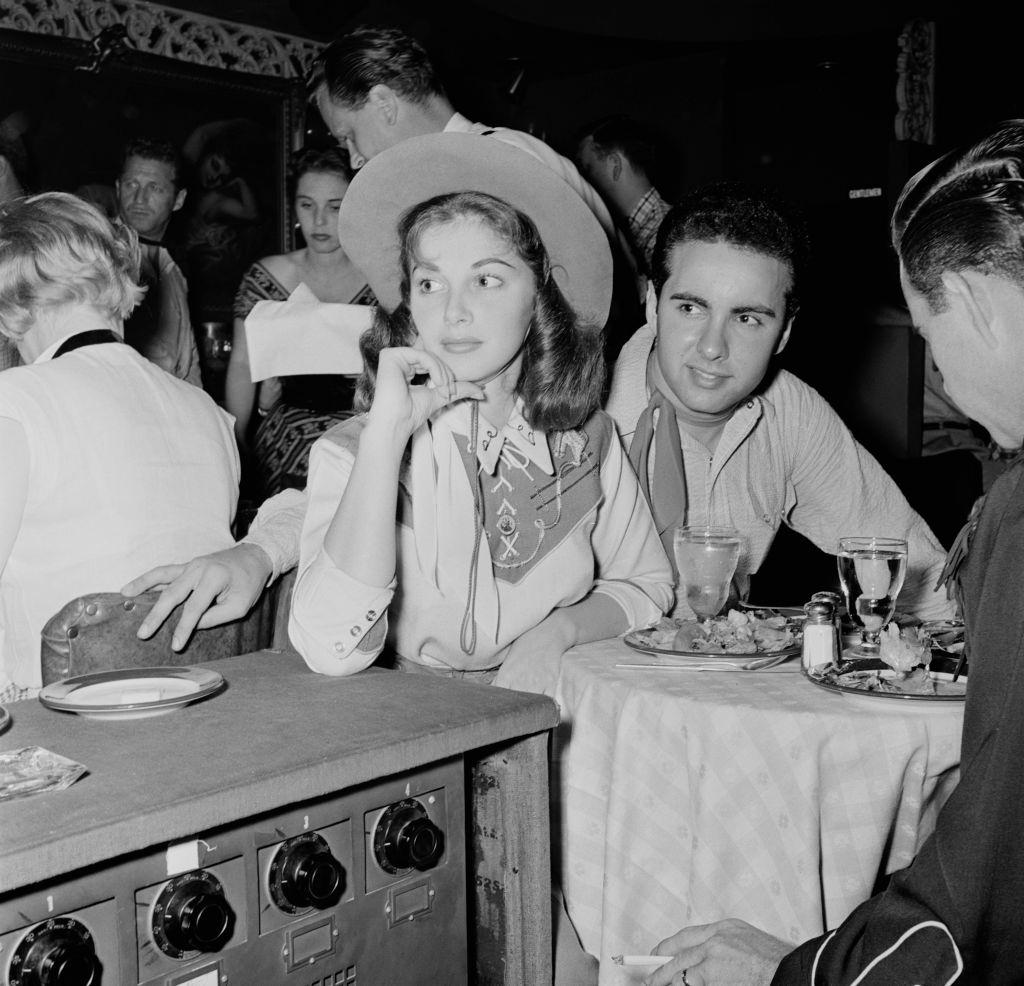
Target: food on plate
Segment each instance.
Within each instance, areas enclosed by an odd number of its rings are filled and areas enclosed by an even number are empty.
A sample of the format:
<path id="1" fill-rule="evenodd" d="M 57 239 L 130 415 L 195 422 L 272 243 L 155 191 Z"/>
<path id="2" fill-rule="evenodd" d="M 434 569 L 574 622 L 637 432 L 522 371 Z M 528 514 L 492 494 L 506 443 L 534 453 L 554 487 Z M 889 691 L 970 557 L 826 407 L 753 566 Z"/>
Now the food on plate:
<path id="1" fill-rule="evenodd" d="M 657 626 L 634 633 L 634 638 L 644 646 L 659 649 L 694 653 L 763 654 L 775 653 L 801 643 L 801 622 L 763 610 L 750 610 L 744 611 L 733 609 L 728 614 L 705 621 L 664 618 Z"/>
<path id="2" fill-rule="evenodd" d="M 807 671 L 807 676 L 819 684 L 847 691 L 920 698 L 964 698 L 967 686 L 967 679 L 963 674 L 953 683 L 949 669 L 935 672 L 933 663 L 931 670 L 920 666 L 905 674 L 896 672 L 874 660 L 846 661 L 838 667 L 823 665 Z M 947 660 L 950 669 L 955 663 L 951 660 Z"/>
<path id="3" fill-rule="evenodd" d="M 897 675 L 877 669 L 849 671 L 845 673 L 838 673 L 836 668 L 815 669 L 821 679 L 849 688 L 863 691 L 902 694 L 937 695 L 936 682 L 931 679 L 926 669 L 919 667 L 904 675 Z"/>
<path id="4" fill-rule="evenodd" d="M 902 631 L 900 627 L 890 623 L 879 635 L 879 658 L 895 671 L 901 674 L 908 674 L 921 665 L 926 669 L 931 659 L 931 650 L 928 638 L 923 638 L 914 630 Z"/>

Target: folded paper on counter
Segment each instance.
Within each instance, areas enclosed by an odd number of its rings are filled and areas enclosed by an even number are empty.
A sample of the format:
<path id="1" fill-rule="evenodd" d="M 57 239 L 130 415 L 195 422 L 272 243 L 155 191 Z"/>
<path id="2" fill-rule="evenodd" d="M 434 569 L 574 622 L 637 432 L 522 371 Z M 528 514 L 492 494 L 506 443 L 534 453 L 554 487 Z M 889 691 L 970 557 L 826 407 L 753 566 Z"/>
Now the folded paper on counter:
<path id="1" fill-rule="evenodd" d="M 271 377 L 310 374 L 359 374 L 362 370 L 362 360 L 358 346 L 360 336 L 371 324 L 374 308 L 364 305 L 320 302 L 305 284 L 300 284 L 284 302 L 263 300 L 256 303 L 244 323 L 252 382 L 258 382 Z"/>
<path id="2" fill-rule="evenodd" d="M 67 788 L 88 771 L 84 765 L 39 746 L 31 746 L 18 749 L 0 752 L 0 801 L 51 791 L 59 791 Z"/>

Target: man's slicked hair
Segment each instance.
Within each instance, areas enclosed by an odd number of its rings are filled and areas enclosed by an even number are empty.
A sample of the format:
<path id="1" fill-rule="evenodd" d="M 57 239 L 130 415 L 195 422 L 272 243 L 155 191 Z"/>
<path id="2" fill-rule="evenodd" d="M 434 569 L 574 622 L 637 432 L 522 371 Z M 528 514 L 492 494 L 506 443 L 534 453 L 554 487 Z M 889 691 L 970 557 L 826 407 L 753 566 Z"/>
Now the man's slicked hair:
<path id="1" fill-rule="evenodd" d="M 412 102 L 421 103 L 435 96 L 445 97 L 446 93 L 424 48 L 417 40 L 395 28 L 380 28 L 362 26 L 333 41 L 316 57 L 307 78 L 307 92 L 312 99 L 322 86 L 332 101 L 354 110 L 361 108 L 367 101 L 370 90 L 376 85 L 386 85 L 398 95 Z"/>
<path id="2" fill-rule="evenodd" d="M 670 276 L 672 252 L 677 245 L 688 241 L 723 242 L 777 259 L 789 268 L 792 283 L 785 297 L 787 320 L 795 316 L 810 254 L 810 243 L 805 221 L 794 205 L 770 190 L 737 182 L 725 181 L 704 186 L 687 195 L 668 212 L 659 229 L 652 260 L 652 279 L 658 294 Z"/>
<path id="3" fill-rule="evenodd" d="M 1008 278 L 1024 289 L 1024 118 L 1003 122 L 996 131 L 972 144 L 952 150 L 912 177 L 905 187 L 896 206 L 891 223 L 892 242 L 912 288 L 926 298 L 932 313 L 944 312 L 947 303 L 941 277 L 946 271 L 958 272 L 971 269 Z"/>

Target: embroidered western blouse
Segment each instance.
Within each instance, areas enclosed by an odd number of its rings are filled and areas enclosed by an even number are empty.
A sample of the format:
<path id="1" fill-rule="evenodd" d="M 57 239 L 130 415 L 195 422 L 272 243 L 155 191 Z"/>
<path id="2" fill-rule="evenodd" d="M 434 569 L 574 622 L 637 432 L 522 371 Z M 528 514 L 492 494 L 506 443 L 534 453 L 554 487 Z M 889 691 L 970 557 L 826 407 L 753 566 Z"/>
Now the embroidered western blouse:
<path id="1" fill-rule="evenodd" d="M 481 670 L 499 666 L 509 645 L 559 607 L 576 603 L 593 591 L 609 595 L 625 611 L 630 629 L 651 624 L 673 603 L 672 575 L 648 508 L 608 417 L 599 411 L 579 430 L 548 434 L 532 430 L 519 412 L 500 430 L 481 422 L 476 450 L 469 450 L 469 411 L 464 402 L 445 410 L 417 431 L 399 483 L 396 581 L 384 588 L 364 584 L 339 569 L 323 550 L 323 540 L 348 482 L 365 417 L 343 421 L 317 441 L 311 453 L 307 506 L 289 628 L 292 641 L 313 670 L 334 675 L 351 674 L 370 665 L 387 643 L 402 658 L 439 668 Z M 475 533 L 473 482 L 480 482 L 482 539 L 474 573 L 476 599 L 470 604 L 470 569 Z M 467 654 L 460 645 L 460 630 L 468 609 L 477 629 L 475 650 Z"/>

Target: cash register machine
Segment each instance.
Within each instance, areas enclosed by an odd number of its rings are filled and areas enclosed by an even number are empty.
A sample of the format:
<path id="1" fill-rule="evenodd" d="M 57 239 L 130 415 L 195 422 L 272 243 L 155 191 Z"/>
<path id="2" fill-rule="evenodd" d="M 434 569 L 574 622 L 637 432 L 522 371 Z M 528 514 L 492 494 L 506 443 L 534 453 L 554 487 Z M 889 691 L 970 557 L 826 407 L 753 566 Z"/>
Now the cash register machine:
<path id="1" fill-rule="evenodd" d="M 88 771 L 67 789 L 0 802 L 0 984 L 6 986 L 449 986 L 470 983 L 542 984 L 551 982 L 547 764 L 547 733 L 557 722 L 557 706 L 545 697 L 427 676 L 372 670 L 342 680 L 313 675 L 295 654 L 266 651 L 209 663 L 227 683 L 218 693 L 155 717 L 95 716 L 56 711 L 35 701 L 9 705 L 11 725 L 0 738 L 0 751 L 35 745 L 82 763 Z"/>

